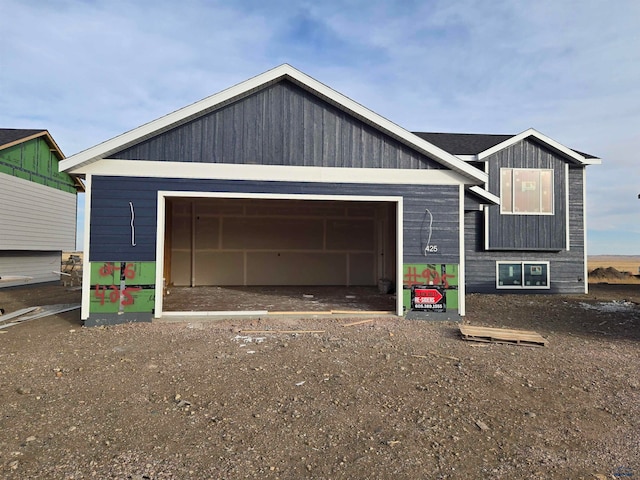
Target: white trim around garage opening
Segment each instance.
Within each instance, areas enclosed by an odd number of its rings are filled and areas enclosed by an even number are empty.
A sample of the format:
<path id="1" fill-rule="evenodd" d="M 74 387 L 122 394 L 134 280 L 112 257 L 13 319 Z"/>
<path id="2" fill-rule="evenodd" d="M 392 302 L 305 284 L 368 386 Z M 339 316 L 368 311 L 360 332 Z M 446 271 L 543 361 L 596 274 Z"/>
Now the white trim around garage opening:
<path id="1" fill-rule="evenodd" d="M 396 290 L 396 314 L 400 317 L 403 313 L 402 276 L 403 268 L 403 196 L 370 196 L 336 195 L 282 194 L 221 192 L 175 191 L 158 191 L 157 198 L 156 260 L 155 299 L 154 318 L 158 319 L 168 316 L 163 311 L 164 266 L 164 249 L 166 206 L 166 199 L 171 197 L 182 198 L 213 198 L 258 199 L 303 200 L 325 200 L 357 202 L 388 202 L 396 204 Z M 198 315 L 207 316 L 252 315 L 263 314 L 266 312 L 197 312 Z M 194 312 L 171 312 L 169 316 L 194 315 Z"/>
<path id="2" fill-rule="evenodd" d="M 91 271 L 89 259 L 90 257 L 90 223 L 91 201 L 92 179 L 92 175 L 86 175 L 85 184 L 84 228 L 83 241 L 83 272 L 81 296 L 81 320 L 87 320 L 90 314 L 91 276 Z"/>
<path id="3" fill-rule="evenodd" d="M 459 191 L 459 257 L 458 280 L 458 311 L 460 316 L 465 316 L 466 312 L 466 304 L 465 300 L 466 296 L 466 289 L 465 266 L 466 261 L 465 238 L 465 219 L 464 196 L 465 194 L 463 186 L 460 186 Z"/>

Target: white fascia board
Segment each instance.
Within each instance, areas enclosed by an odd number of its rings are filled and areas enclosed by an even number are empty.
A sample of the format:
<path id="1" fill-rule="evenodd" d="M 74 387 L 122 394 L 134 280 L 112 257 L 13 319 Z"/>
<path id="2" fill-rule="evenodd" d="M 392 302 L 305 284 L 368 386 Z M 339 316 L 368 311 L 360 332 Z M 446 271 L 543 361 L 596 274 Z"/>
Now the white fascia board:
<path id="1" fill-rule="evenodd" d="M 478 161 L 478 156 L 476 155 L 471 154 L 467 155 L 455 155 L 457 158 L 465 162 L 469 162 Z"/>
<path id="2" fill-rule="evenodd" d="M 209 163 L 116 160 L 101 160 L 83 168 L 83 172 L 92 175 L 164 178 L 202 178 L 230 180 L 279 181 L 326 183 L 396 184 L 451 185 L 467 184 L 469 178 L 451 170 L 439 169 L 385 169 L 333 167 L 291 166 Z"/>
<path id="3" fill-rule="evenodd" d="M 487 179 L 484 173 L 452 155 L 390 121 L 289 65 L 285 64 L 266 72 L 220 92 L 141 126 L 74 155 L 60 162 L 60 171 L 74 171 L 85 173 L 82 167 L 98 159 L 107 158 L 110 154 L 178 124 L 182 121 L 241 95 L 284 77 L 289 77 L 307 89 L 325 97 L 344 109 L 364 119 L 380 129 L 393 135 L 447 167 L 468 177 L 476 183 L 485 183 Z"/>
<path id="4" fill-rule="evenodd" d="M 287 72 L 290 76 L 323 96 L 328 98 L 355 114 L 365 119 L 406 142 L 440 163 L 473 179 L 477 182 L 483 183 L 488 181 L 483 172 L 467 164 L 453 155 L 425 140 L 383 117 L 307 75 L 287 65 L 292 71 Z"/>
<path id="5" fill-rule="evenodd" d="M 85 165 L 99 159 L 107 157 L 112 153 L 178 124 L 182 121 L 201 112 L 268 83 L 284 75 L 284 70 L 287 65 L 282 65 L 264 73 L 187 106 L 142 125 L 129 131 L 69 157 L 59 163 L 60 171 L 65 171 Z"/>
<path id="6" fill-rule="evenodd" d="M 473 186 L 468 189 L 475 194 L 495 205 L 500 205 L 500 197 L 493 194 L 483 188 L 479 186 Z"/>
<path id="7" fill-rule="evenodd" d="M 556 141 L 532 128 L 530 128 L 504 141 L 484 151 L 477 155 L 479 161 L 495 153 L 519 142 L 529 137 L 534 137 L 544 143 L 561 153 L 576 163 L 584 165 L 600 164 L 601 160 L 597 158 L 586 158 L 573 150 L 561 144 Z"/>

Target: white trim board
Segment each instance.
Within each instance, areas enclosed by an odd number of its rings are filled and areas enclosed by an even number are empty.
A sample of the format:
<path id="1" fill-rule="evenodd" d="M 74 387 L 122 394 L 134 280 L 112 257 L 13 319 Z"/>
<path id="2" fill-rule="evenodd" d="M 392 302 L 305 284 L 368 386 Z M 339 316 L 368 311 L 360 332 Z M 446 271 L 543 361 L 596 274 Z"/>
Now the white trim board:
<path id="1" fill-rule="evenodd" d="M 469 180 L 454 171 L 441 169 L 387 169 L 298 166 L 261 165 L 212 163 L 114 160 L 101 160 L 87 167 L 85 173 L 93 175 L 141 177 L 234 180 L 307 182 L 324 183 L 398 184 L 449 185 L 465 184 Z"/>
<path id="2" fill-rule="evenodd" d="M 164 260 L 166 205 L 166 199 L 174 197 L 179 198 L 202 198 L 273 199 L 298 200 L 325 200 L 359 202 L 387 202 L 396 204 L 396 236 L 397 240 L 396 251 L 396 313 L 399 317 L 403 315 L 402 275 L 403 271 L 403 196 L 368 196 L 346 195 L 279 194 L 251 193 L 218 192 L 180 191 L 157 191 L 156 247 L 156 268 L 154 318 L 158 319 L 164 316 L 163 312 Z M 197 312 L 201 315 L 215 315 L 217 312 Z M 170 315 L 189 314 L 189 312 L 171 312 Z"/>
<path id="3" fill-rule="evenodd" d="M 84 173 L 87 166 L 97 160 L 107 158 L 113 153 L 179 125 L 190 119 L 204 114 L 234 99 L 283 79 L 291 80 L 312 93 L 328 100 L 343 110 L 363 120 L 379 130 L 400 140 L 409 146 L 466 177 L 473 183 L 483 183 L 488 180 L 483 172 L 425 140 L 399 126 L 287 64 L 284 64 L 206 98 L 120 135 L 74 155 L 60 162 L 60 171 Z"/>
<path id="4" fill-rule="evenodd" d="M 91 272 L 89 259 L 90 257 L 90 229 L 92 181 L 92 177 L 89 173 L 85 180 L 85 204 L 84 227 L 83 250 L 83 272 L 82 285 L 81 308 L 81 320 L 87 320 L 90 314 L 91 282 Z"/>
<path id="5" fill-rule="evenodd" d="M 571 208 L 570 201 L 570 184 L 569 177 L 570 173 L 569 164 L 565 163 L 564 175 L 565 175 L 565 235 L 565 250 L 570 252 L 570 212 Z M 555 204 L 554 206 L 554 212 L 555 210 Z"/>
<path id="6" fill-rule="evenodd" d="M 466 261 L 465 238 L 465 219 L 464 196 L 464 189 L 460 185 L 459 194 L 459 256 L 458 279 L 458 312 L 460 316 L 465 316 L 466 312 L 466 284 L 465 271 Z"/>
<path id="7" fill-rule="evenodd" d="M 583 259 L 584 267 L 583 280 L 585 285 L 584 289 L 584 293 L 587 294 L 589 293 L 588 265 L 587 232 L 586 188 L 586 169 L 582 169 L 582 201 L 583 239 Z"/>
<path id="8" fill-rule="evenodd" d="M 588 158 L 565 146 L 545 135 L 532 128 L 530 128 L 478 154 L 477 157 L 478 161 L 482 161 L 489 156 L 495 153 L 519 142 L 529 137 L 533 137 L 559 152 L 576 163 L 584 165 L 600 164 L 602 159 L 596 158 Z"/>

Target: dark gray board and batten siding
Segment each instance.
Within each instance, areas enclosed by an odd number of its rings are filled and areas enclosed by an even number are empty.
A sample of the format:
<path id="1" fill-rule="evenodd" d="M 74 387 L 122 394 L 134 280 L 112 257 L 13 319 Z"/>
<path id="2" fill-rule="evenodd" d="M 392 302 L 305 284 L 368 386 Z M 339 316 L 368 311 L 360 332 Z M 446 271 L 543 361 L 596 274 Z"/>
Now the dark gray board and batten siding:
<path id="1" fill-rule="evenodd" d="M 584 193 L 583 188 L 585 167 L 570 165 L 569 172 L 569 250 L 549 251 L 512 251 L 484 250 L 485 223 L 484 212 L 478 211 L 466 211 L 465 217 L 466 293 L 571 293 L 579 294 L 584 293 L 587 279 L 585 278 L 584 211 Z M 550 289 L 496 289 L 496 261 L 549 261 Z"/>
<path id="2" fill-rule="evenodd" d="M 500 196 L 501 168 L 528 168 L 553 169 L 554 189 L 554 215 L 519 215 L 501 214 L 499 206 L 492 206 L 488 208 L 489 222 L 488 249 L 526 251 L 542 250 L 555 251 L 566 249 L 566 176 L 565 169 L 566 161 L 549 149 L 530 139 L 526 139 L 487 157 L 490 192 Z"/>
<path id="3" fill-rule="evenodd" d="M 298 166 L 369 168 L 444 169 L 441 164 L 405 145 L 396 139 L 303 89 L 290 81 L 283 80 L 203 115 L 113 154 L 109 158 L 136 160 Z"/>
<path id="4" fill-rule="evenodd" d="M 157 191 L 219 192 L 281 194 L 379 196 L 403 196 L 403 263 L 459 263 L 459 187 L 454 185 L 331 184 L 304 182 L 283 182 L 130 177 L 96 176 L 92 178 L 91 193 L 90 246 L 90 262 L 127 261 L 155 261 L 156 241 Z M 425 212 L 428 207 L 433 217 L 431 236 L 431 244 L 438 244 L 438 252 L 425 257 L 423 253 L 424 245 L 429 233 Z M 135 211 L 135 246 L 132 245 L 129 201 L 133 204 Z"/>

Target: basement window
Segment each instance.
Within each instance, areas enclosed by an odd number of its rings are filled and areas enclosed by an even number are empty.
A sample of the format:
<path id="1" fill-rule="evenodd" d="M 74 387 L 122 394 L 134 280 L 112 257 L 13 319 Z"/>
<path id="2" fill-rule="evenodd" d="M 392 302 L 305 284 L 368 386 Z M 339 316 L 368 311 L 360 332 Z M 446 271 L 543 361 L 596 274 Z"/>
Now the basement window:
<path id="1" fill-rule="evenodd" d="M 497 272 L 497 282 L 496 289 L 546 289 L 550 288 L 549 279 L 549 262 L 497 262 L 496 266 Z"/>
<path id="2" fill-rule="evenodd" d="M 510 214 L 545 215 L 553 215 L 553 179 L 554 173 L 552 169 L 528 169 L 500 168 L 500 174 L 501 214 Z"/>

